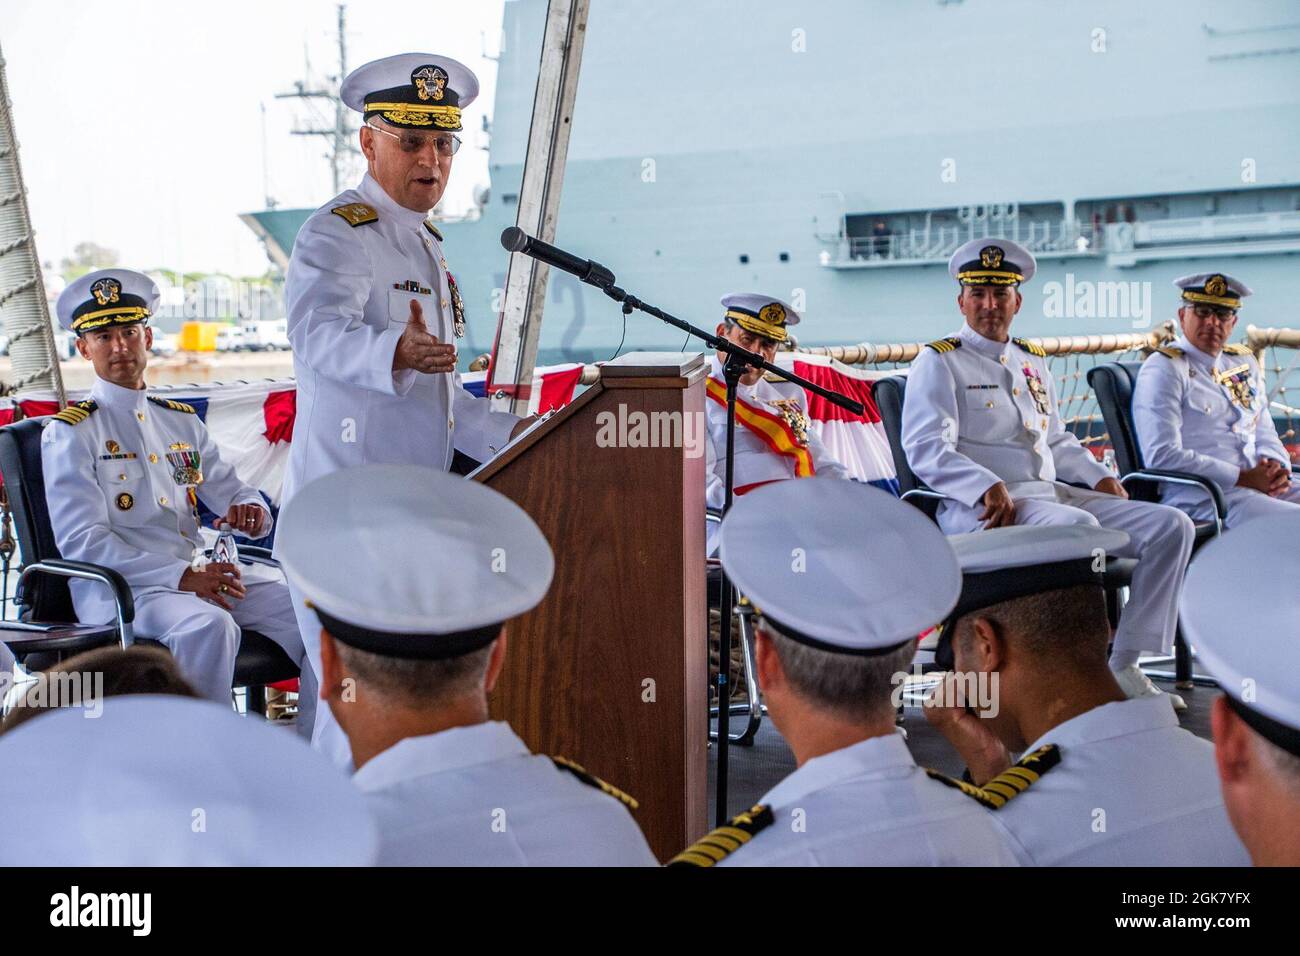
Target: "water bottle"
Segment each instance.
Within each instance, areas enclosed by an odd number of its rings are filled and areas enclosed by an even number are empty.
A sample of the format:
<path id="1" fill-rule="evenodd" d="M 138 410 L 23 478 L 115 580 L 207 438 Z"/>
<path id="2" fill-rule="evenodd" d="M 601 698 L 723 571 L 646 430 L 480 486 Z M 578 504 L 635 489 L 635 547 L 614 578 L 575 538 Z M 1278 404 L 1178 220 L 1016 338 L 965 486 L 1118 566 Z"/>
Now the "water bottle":
<path id="1" fill-rule="evenodd" d="M 1119 470 L 1114 451 L 1112 448 L 1108 448 L 1104 451 L 1103 458 L 1103 464 L 1113 475 L 1118 476 Z"/>
<path id="2" fill-rule="evenodd" d="M 229 523 L 223 521 L 219 527 L 219 533 L 212 551 L 212 562 L 217 563 L 225 563 L 237 565 L 239 560 L 237 545 Z"/>

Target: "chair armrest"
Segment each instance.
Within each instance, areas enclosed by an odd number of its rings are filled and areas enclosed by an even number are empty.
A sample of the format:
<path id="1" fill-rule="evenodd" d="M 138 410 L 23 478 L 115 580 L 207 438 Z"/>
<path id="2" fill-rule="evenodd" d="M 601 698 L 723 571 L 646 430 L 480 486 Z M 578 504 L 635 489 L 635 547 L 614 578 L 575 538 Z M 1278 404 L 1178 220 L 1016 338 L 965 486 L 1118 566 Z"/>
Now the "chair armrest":
<path id="1" fill-rule="evenodd" d="M 710 522 L 719 523 L 723 520 L 723 514 L 722 510 L 717 508 L 707 507 L 706 510 L 706 523 Z"/>
<path id="2" fill-rule="evenodd" d="M 1226 516 L 1226 504 L 1222 491 L 1216 482 L 1184 471 L 1149 468 L 1131 472 L 1120 479 L 1122 486 L 1134 481 L 1138 482 L 1175 484 L 1200 488 L 1206 492 L 1211 499 L 1215 508 L 1217 529 L 1221 534 L 1223 521 Z"/>
<path id="3" fill-rule="evenodd" d="M 133 643 L 134 602 L 130 587 L 123 576 L 113 569 L 91 563 L 61 559 L 48 559 L 29 564 L 22 570 L 17 588 L 20 594 L 28 575 L 35 573 L 46 573 L 62 577 L 96 581 L 107 586 L 111 592 L 116 609 L 118 630 L 124 649 Z"/>

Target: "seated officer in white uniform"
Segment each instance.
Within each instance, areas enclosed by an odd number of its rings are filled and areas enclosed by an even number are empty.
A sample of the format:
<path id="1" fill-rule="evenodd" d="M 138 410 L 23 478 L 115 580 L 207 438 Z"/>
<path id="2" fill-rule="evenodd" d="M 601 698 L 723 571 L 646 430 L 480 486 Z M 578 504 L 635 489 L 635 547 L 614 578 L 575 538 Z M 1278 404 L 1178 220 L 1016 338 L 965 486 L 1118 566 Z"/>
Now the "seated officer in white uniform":
<path id="1" fill-rule="evenodd" d="M 980 805 L 934 779 L 916 765 L 895 725 L 895 693 L 912 662 L 919 634 L 942 620 L 954 606 L 961 583 L 955 554 L 941 533 L 918 511 L 883 491 L 847 482 L 813 479 L 802 483 L 779 482 L 738 500 L 721 525 L 720 550 L 723 566 L 762 614 L 755 636 L 758 678 L 773 722 L 792 750 L 799 768 L 768 792 L 753 809 L 703 838 L 673 860 L 676 865 L 879 866 L 1014 865 L 1009 847 Z"/>
<path id="2" fill-rule="evenodd" d="M 427 217 L 446 189 L 460 138 L 462 112 L 478 95 L 478 80 L 467 67 L 448 57 L 415 53 L 377 59 L 350 72 L 339 90 L 344 104 L 364 115 L 358 141 L 369 170 L 360 184 L 329 201 L 308 218 L 296 238 L 286 277 L 286 303 L 297 387 L 297 415 L 281 501 L 286 505 L 306 482 L 339 469 L 367 463 L 411 463 L 447 471 L 457 448 L 475 460 L 486 461 L 522 426 L 517 416 L 492 411 L 489 402 L 466 393 L 456 370 L 456 340 L 465 334 L 465 307 L 442 250 L 440 233 Z M 346 763 L 347 745 L 327 710 L 317 714 L 314 744 L 341 764 Z M 313 665 L 306 678 L 319 676 L 318 623 L 299 599 L 294 604 Z M 315 696 L 307 682 L 303 693 Z"/>
<path id="3" fill-rule="evenodd" d="M 0 865 L 65 867 L 134 866 L 370 866 L 375 860 L 378 842 L 375 825 L 355 788 L 317 753 L 265 721 L 245 719 L 224 706 L 180 696 L 145 693 L 86 700 L 27 721 L 0 736 L 0 757 L 8 774 L 0 799 L 0 816 L 13 822 L 0 848 Z"/>
<path id="4" fill-rule="evenodd" d="M 1270 521 L 1254 521 L 1207 545 L 1192 562 L 1182 600 L 1183 623 L 1203 665 L 1218 681 L 1225 694 L 1214 701 L 1211 717 L 1220 782 L 1229 817 L 1257 866 L 1300 866 L 1300 680 L 1300 646 L 1295 625 L 1300 619 L 1300 595 L 1294 585 L 1300 578 L 1300 512 L 1291 512 Z M 1250 608 L 1248 640 L 1242 636 L 1242 608 Z"/>
<path id="5" fill-rule="evenodd" d="M 490 721 L 487 698 L 501 671 L 506 650 L 506 621 L 532 609 L 546 595 L 553 573 L 553 556 L 545 537 L 524 511 L 497 491 L 431 469 L 407 465 L 373 465 L 337 472 L 304 487 L 282 514 L 279 536 L 286 573 L 313 605 L 322 624 L 323 695 L 350 743 L 356 783 L 377 818 L 381 836 L 381 865 L 654 865 L 654 858 L 629 811 L 637 802 L 565 759 L 533 755 L 506 723 Z"/>
<path id="6" fill-rule="evenodd" d="M 1023 300 L 1017 286 L 1033 277 L 1036 267 L 1032 253 L 1008 239 L 982 239 L 964 244 L 950 259 L 949 272 L 961 284 L 957 304 L 966 320 L 958 334 L 929 344 L 910 366 L 903 413 L 902 440 L 912 471 L 931 488 L 950 497 L 938 510 L 939 525 L 950 534 L 1015 524 L 1081 524 L 1125 530 L 1131 541 L 1117 556 L 1140 559 L 1114 641 L 1111 668 L 1128 696 L 1153 696 L 1161 693 L 1136 665 L 1142 652 L 1169 652 L 1175 634 L 1178 596 L 1194 537 L 1194 523 L 1174 507 L 1131 501 L 1113 475 L 1067 430 L 1061 418 L 1054 381 L 1043 351 L 1031 342 L 1009 337 L 1010 325 Z"/>
<path id="7" fill-rule="evenodd" d="M 134 636 L 158 640 L 171 650 L 186 677 L 204 697 L 228 702 L 241 628 L 255 629 L 280 645 L 294 661 L 304 661 L 304 652 L 285 583 L 277 570 L 255 565 L 204 564 L 197 508 L 199 498 L 237 533 L 255 539 L 268 534 L 273 520 L 258 490 L 244 483 L 219 452 L 192 406 L 147 395 L 144 377 L 153 333 L 147 322 L 159 299 L 159 289 L 148 276 L 124 268 L 94 271 L 70 284 L 58 298 L 57 310 L 61 326 L 77 334 L 76 349 L 94 365 L 95 377 L 88 400 L 76 403 L 51 418 L 42 435 L 42 458 L 46 496 L 55 539 L 63 558 L 104 565 L 121 573 L 131 587 L 135 606 Z M 70 585 L 79 621 L 96 624 L 113 621 L 116 613 L 110 592 L 98 582 L 75 580 Z"/>
<path id="8" fill-rule="evenodd" d="M 1248 864 L 1245 849 L 1231 829 L 1215 777 L 1211 744 L 1181 728 L 1167 695 L 1128 700 L 1106 663 L 1109 624 L 1096 554 L 1112 552 L 1125 541 L 1122 532 L 1087 527 L 1007 528 L 998 535 L 972 534 L 953 539 L 967 581 L 954 623 L 945 626 L 941 640 L 951 644 L 954 671 L 924 711 L 966 761 L 971 783 L 952 782 L 988 805 L 993 819 L 1009 834 L 1023 863 L 1036 865 L 1219 866 Z M 1042 591 L 1044 570 L 1062 576 L 1064 587 Z"/>
<path id="9" fill-rule="evenodd" d="M 764 370 L 748 368 L 738 381 L 734 441 L 733 492 L 737 497 L 771 481 L 813 476 L 849 478 L 848 470 L 833 457 L 810 426 L 805 391 L 799 386 L 782 380 L 767 380 Z M 789 341 L 788 327 L 799 324 L 800 315 L 780 300 L 762 294 L 734 293 L 721 298 L 726 314 L 714 333 L 773 362 L 779 346 Z M 706 383 L 708 432 L 706 475 L 706 502 L 709 507 L 722 509 L 725 500 L 727 399 L 724 375 L 725 353 L 718 352 L 712 357 L 710 377 Z M 715 546 L 716 526 L 710 525 L 710 551 Z"/>
<path id="10" fill-rule="evenodd" d="M 1142 365 L 1133 393 L 1133 420 L 1146 467 L 1181 470 L 1215 481 L 1223 493 L 1227 507 L 1226 527 L 1234 527 L 1253 517 L 1292 513 L 1300 503 L 1300 485 L 1292 481 L 1290 456 L 1280 440 L 1270 411 L 1263 370 L 1248 346 L 1225 344 L 1235 326 L 1242 299 L 1252 291 L 1236 279 L 1221 272 L 1186 276 L 1175 281 L 1184 302 L 1177 312 L 1182 332 L 1170 345 L 1153 352 Z M 1163 489 L 1162 502 L 1180 507 L 1197 520 L 1213 520 L 1213 502 L 1203 490 L 1170 484 Z"/>

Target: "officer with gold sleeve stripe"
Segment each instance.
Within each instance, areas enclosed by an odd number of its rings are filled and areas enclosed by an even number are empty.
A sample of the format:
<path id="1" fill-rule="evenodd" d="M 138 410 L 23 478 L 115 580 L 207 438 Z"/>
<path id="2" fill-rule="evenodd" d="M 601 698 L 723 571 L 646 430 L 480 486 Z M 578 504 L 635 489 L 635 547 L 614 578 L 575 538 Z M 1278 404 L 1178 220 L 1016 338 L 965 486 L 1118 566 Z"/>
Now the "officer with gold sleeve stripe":
<path id="1" fill-rule="evenodd" d="M 1012 850 L 978 801 L 930 777 L 915 762 L 895 725 L 896 691 L 914 656 L 918 635 L 944 619 L 956 602 L 961 580 L 956 558 L 946 539 L 919 511 L 878 489 L 855 483 L 815 477 L 766 485 L 737 500 L 720 528 L 720 557 L 727 572 L 761 613 L 755 642 L 758 676 L 772 720 L 794 753 L 798 768 L 760 799 L 757 806 L 689 847 L 672 863 L 700 866 L 1014 865 Z"/>

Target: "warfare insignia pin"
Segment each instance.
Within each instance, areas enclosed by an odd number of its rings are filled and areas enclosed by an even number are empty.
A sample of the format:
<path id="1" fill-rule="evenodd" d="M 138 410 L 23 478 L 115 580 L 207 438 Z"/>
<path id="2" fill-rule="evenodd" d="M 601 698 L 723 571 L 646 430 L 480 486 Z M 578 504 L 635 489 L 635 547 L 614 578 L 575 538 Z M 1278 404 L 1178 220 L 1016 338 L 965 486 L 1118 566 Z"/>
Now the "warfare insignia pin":
<path id="1" fill-rule="evenodd" d="M 106 451 L 110 454 L 116 454 L 121 451 L 119 443 L 112 439 L 108 439 L 105 443 Z"/>
<path id="2" fill-rule="evenodd" d="M 426 65 L 413 72 L 411 79 L 417 90 L 417 94 L 421 100 L 442 100 L 444 96 L 444 91 L 448 78 L 447 73 L 439 67 Z"/>
<path id="3" fill-rule="evenodd" d="M 121 284 L 115 279 L 106 277 L 95 282 L 91 287 L 91 292 L 94 296 L 98 305 L 103 306 L 120 301 Z"/>
<path id="4" fill-rule="evenodd" d="M 1004 256 L 1004 252 L 1000 247 L 994 246 L 989 246 L 981 249 L 980 254 L 981 265 L 987 269 L 996 269 L 1001 267 Z"/>
<path id="5" fill-rule="evenodd" d="M 130 510 L 134 504 L 133 496 L 129 493 L 124 492 L 116 495 L 115 503 L 118 509 L 124 511 Z"/>
<path id="6" fill-rule="evenodd" d="M 1221 275 L 1213 275 L 1206 283 L 1204 287 L 1206 294 L 1214 296 L 1223 296 L 1227 290 L 1226 279 Z"/>

